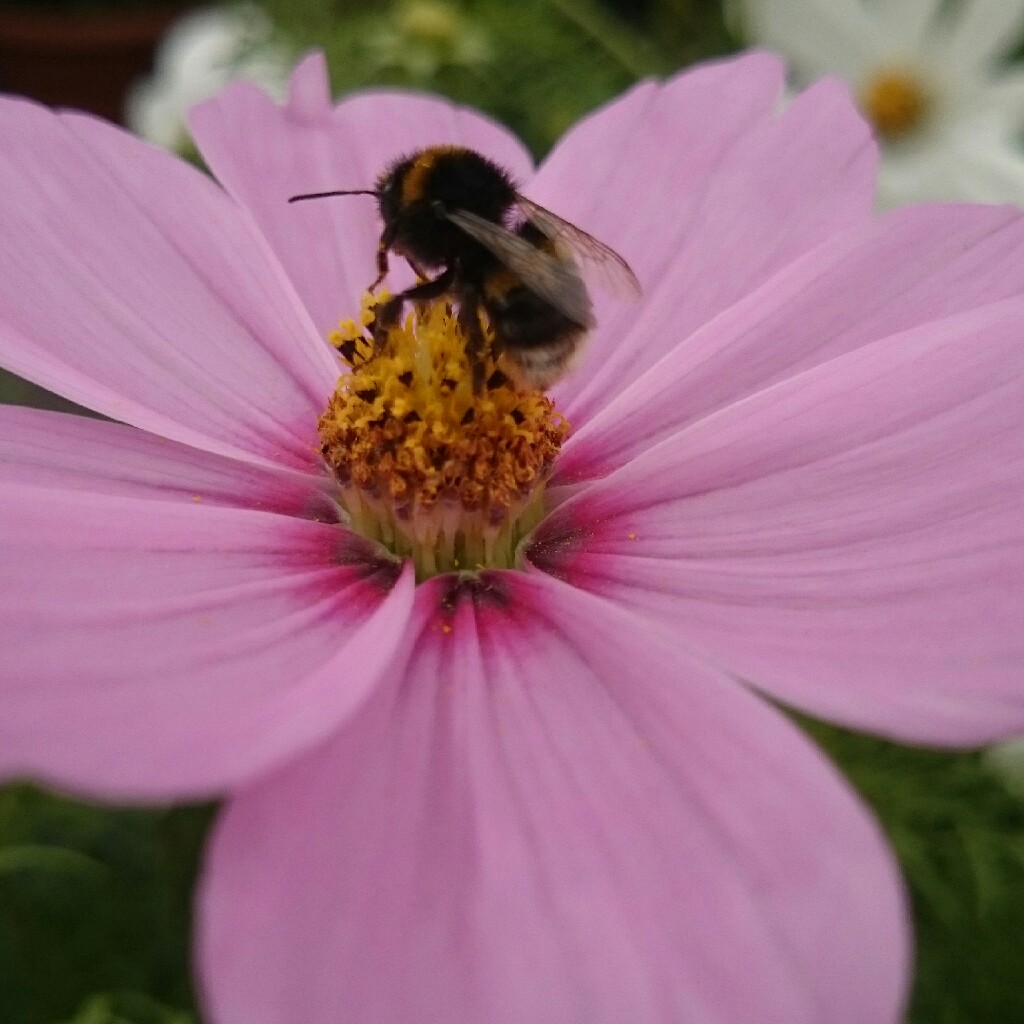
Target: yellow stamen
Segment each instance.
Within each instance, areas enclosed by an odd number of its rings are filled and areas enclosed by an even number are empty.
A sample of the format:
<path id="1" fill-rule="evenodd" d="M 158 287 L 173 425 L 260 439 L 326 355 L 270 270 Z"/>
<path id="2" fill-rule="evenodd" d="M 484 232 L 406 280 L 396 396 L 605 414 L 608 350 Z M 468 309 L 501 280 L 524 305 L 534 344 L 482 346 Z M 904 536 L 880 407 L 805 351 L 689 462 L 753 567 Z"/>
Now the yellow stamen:
<path id="1" fill-rule="evenodd" d="M 879 135 L 889 140 L 905 137 L 920 128 L 930 110 L 932 103 L 931 95 L 919 76 L 910 71 L 892 68 L 884 68 L 876 71 L 869 77 L 860 92 L 860 105 L 863 112 L 874 125 Z"/>
<path id="2" fill-rule="evenodd" d="M 419 304 L 402 323 L 374 338 L 375 309 L 387 295 L 365 296 L 360 322 L 346 321 L 329 338 L 353 370 L 342 375 L 319 424 L 323 455 L 339 484 L 339 503 L 352 529 L 378 541 L 400 556 L 413 558 L 419 580 L 448 571 L 514 566 L 518 543 L 543 516 L 544 485 L 569 426 L 541 392 L 518 392 L 487 353 L 482 394 L 474 394 L 465 338 L 450 304 L 442 300 Z"/>

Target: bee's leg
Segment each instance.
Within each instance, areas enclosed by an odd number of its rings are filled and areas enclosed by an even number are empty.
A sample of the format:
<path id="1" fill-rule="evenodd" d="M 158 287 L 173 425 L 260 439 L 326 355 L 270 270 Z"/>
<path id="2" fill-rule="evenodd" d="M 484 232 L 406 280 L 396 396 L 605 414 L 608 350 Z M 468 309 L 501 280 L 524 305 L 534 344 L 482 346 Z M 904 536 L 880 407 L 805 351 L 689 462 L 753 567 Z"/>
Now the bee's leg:
<path id="1" fill-rule="evenodd" d="M 427 280 L 427 273 L 411 258 L 406 256 L 406 260 L 420 282 Z"/>
<path id="2" fill-rule="evenodd" d="M 387 274 L 389 269 L 388 254 L 394 244 L 395 228 L 387 228 L 381 235 L 376 256 L 377 277 L 367 290 L 372 294 L 380 286 Z"/>
<path id="3" fill-rule="evenodd" d="M 423 301 L 436 298 L 450 290 L 455 276 L 454 269 L 448 268 L 434 279 L 421 282 L 390 298 L 377 308 L 374 322 L 371 328 L 378 349 L 383 344 L 387 331 L 398 323 L 404 304 L 408 301 Z"/>
<path id="4" fill-rule="evenodd" d="M 479 293 L 474 289 L 466 288 L 460 296 L 459 307 L 459 322 L 466 339 L 466 353 L 471 368 L 473 391 L 475 395 L 482 394 L 484 387 L 485 355 L 487 342 L 480 320 L 482 305 Z"/>

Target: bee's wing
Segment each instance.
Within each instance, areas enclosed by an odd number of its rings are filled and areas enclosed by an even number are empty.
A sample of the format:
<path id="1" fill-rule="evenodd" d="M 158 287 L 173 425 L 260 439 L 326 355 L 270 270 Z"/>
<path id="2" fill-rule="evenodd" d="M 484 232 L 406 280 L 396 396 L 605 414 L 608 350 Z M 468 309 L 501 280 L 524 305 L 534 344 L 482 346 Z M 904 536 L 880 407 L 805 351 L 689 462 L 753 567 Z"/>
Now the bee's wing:
<path id="1" fill-rule="evenodd" d="M 638 301 L 642 294 L 641 285 L 628 263 L 616 252 L 576 226 L 522 195 L 516 194 L 516 203 L 527 219 L 547 237 L 566 246 L 581 263 L 587 279 L 615 297 L 625 301 Z"/>
<path id="2" fill-rule="evenodd" d="M 457 209 L 445 212 L 445 217 L 495 255 L 499 261 L 521 279 L 524 286 L 564 314 L 567 318 L 585 328 L 593 327 L 594 319 L 590 299 L 575 262 L 554 257 L 496 223 L 465 210 Z"/>

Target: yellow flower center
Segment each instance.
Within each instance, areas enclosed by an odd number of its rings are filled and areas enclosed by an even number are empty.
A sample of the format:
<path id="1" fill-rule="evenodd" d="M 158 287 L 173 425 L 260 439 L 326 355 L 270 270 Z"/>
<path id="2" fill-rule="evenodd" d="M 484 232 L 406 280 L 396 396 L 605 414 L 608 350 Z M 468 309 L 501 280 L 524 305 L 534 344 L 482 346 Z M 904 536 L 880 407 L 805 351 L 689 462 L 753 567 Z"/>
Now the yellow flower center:
<path id="1" fill-rule="evenodd" d="M 888 140 L 893 140 L 907 136 L 920 128 L 932 105 L 932 97 L 919 76 L 905 69 L 879 69 L 868 78 L 860 92 L 860 105 L 863 112 L 874 125 L 879 135 Z"/>
<path id="2" fill-rule="evenodd" d="M 518 391 L 487 353 L 482 393 L 474 393 L 465 337 L 450 305 L 443 300 L 418 304 L 403 322 L 374 336 L 375 310 L 387 295 L 365 296 L 360 323 L 345 320 L 329 339 L 352 370 L 342 375 L 319 424 L 323 456 L 339 484 L 338 501 L 350 528 L 413 560 L 420 580 L 443 572 L 514 566 L 519 542 L 543 516 L 544 487 L 569 426 L 544 394 Z"/>

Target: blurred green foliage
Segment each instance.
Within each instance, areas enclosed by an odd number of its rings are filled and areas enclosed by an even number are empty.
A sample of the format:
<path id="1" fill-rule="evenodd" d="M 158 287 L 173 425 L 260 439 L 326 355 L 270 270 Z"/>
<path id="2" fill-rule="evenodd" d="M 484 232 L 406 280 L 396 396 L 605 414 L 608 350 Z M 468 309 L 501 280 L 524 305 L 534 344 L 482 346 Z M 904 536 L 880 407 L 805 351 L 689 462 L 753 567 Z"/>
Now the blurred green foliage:
<path id="1" fill-rule="evenodd" d="M 139 993 L 124 992 L 109 994 L 105 993 L 91 997 L 80 1007 L 77 1013 L 62 1024 L 195 1024 L 196 1017 L 191 1012 L 174 1010 Z"/>
<path id="2" fill-rule="evenodd" d="M 214 811 L 209 807 L 151 810 L 104 808 L 18 784 L 0 791 L 0 1024 L 197 1024 L 190 969 L 190 903 L 204 836 Z M 296 53 L 316 45 L 326 49 L 337 93 L 379 84 L 431 89 L 485 110 L 511 127 L 541 156 L 573 121 L 644 75 L 667 73 L 694 60 L 734 49 L 718 3 L 707 0 L 607 0 L 603 5 L 590 0 L 400 0 L 367 4 L 349 0 L 266 0 L 265 6 Z M 982 768 L 977 755 L 916 750 L 804 721 L 878 814 L 901 859 L 912 898 L 919 950 L 910 1024 L 1013 1024 L 1024 1019 L 1019 935 L 1024 934 L 1024 807 Z M 0 374 L 0 400 L 75 409 L 18 379 Z"/>
<path id="3" fill-rule="evenodd" d="M 0 790 L 0 1018 L 6 1024 L 164 1024 L 184 1024 L 192 1007 L 188 942 L 192 890 L 201 841 L 212 812 L 208 807 L 156 811 L 112 809 L 69 800 L 26 785 Z"/>
<path id="4" fill-rule="evenodd" d="M 627 21 L 611 7 L 586 0 L 418 0 L 359 2 L 352 0 L 266 0 L 264 5 L 290 45 L 300 52 L 313 46 L 325 50 L 337 93 L 378 85 L 429 89 L 482 109 L 515 130 L 538 156 L 546 152 L 564 131 L 582 115 L 621 92 L 641 76 L 666 73 L 694 59 L 735 48 L 725 31 L 718 3 L 676 1 L 666 4 L 635 5 Z"/>
<path id="5" fill-rule="evenodd" d="M 0 402 L 9 404 L 24 405 L 67 412 L 73 412 L 90 415 L 89 411 L 59 396 L 55 395 L 32 383 L 22 379 L 0 368 Z"/>

